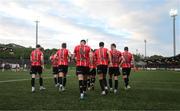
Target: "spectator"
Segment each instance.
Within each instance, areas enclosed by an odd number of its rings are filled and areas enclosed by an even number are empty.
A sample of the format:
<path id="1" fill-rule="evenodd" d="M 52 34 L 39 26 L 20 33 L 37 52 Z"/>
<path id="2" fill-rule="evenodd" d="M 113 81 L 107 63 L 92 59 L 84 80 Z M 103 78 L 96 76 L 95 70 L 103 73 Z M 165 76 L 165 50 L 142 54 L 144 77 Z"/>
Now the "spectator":
<path id="1" fill-rule="evenodd" d="M 5 68 L 5 63 L 3 62 L 1 66 L 2 66 L 2 72 L 4 72 Z"/>

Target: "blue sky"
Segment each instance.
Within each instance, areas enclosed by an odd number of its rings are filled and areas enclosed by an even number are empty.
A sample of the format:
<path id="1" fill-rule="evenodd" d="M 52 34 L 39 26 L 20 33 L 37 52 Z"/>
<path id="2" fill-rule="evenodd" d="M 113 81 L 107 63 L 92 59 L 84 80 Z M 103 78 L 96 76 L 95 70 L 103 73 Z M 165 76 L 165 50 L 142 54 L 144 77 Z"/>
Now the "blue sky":
<path id="1" fill-rule="evenodd" d="M 147 55 L 150 56 L 155 54 L 159 55 L 168 56 L 173 56 L 172 33 L 172 19 L 169 15 L 170 8 L 174 8 L 180 10 L 180 0 L 0 0 L 0 43 L 15 43 L 26 46 L 35 46 L 35 23 L 34 21 L 38 19 L 40 21 L 39 26 L 39 42 L 43 47 L 48 48 L 59 48 L 62 42 L 68 42 L 68 48 L 72 51 L 75 45 L 77 45 L 81 39 L 87 39 L 89 40 L 88 44 L 93 48 L 98 48 L 98 44 L 100 41 L 104 41 L 108 49 L 111 43 L 116 43 L 119 50 L 123 50 L 123 46 L 129 46 L 130 50 L 135 54 L 137 49 L 139 53 L 144 54 L 144 39 L 148 40 L 147 41 Z M 180 53 L 180 16 L 176 16 L 176 49 L 177 53 Z"/>

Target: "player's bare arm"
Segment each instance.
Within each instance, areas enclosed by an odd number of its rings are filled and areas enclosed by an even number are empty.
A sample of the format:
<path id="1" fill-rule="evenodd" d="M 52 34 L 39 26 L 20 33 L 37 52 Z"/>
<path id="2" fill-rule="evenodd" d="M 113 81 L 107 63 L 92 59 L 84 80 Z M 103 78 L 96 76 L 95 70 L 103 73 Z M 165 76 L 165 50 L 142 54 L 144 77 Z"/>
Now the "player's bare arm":
<path id="1" fill-rule="evenodd" d="M 93 52 L 91 50 L 89 54 L 90 59 L 90 63 L 92 66 L 93 62 Z"/>
<path id="2" fill-rule="evenodd" d="M 112 66 L 112 59 L 110 51 L 107 51 L 108 56 L 110 64 L 109 62 L 109 65 Z"/>
<path id="3" fill-rule="evenodd" d="M 71 62 L 72 56 L 70 51 L 68 49 L 68 58 L 69 62 Z"/>
<path id="4" fill-rule="evenodd" d="M 135 60 L 133 54 L 132 56 L 132 63 L 134 69 L 135 67 Z"/>
<path id="5" fill-rule="evenodd" d="M 41 58 L 41 65 L 44 70 L 44 57 L 42 53 Z"/>
<path id="6" fill-rule="evenodd" d="M 121 67 L 123 63 L 124 61 L 125 63 L 125 59 L 122 55 L 121 57 L 121 61 L 119 65 Z"/>

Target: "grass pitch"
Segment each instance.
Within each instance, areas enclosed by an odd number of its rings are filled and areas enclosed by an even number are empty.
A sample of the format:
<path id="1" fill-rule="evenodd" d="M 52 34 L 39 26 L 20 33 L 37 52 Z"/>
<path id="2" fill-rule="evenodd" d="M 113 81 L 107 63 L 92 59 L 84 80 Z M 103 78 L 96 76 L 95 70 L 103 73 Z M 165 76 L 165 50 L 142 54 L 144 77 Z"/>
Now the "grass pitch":
<path id="1" fill-rule="evenodd" d="M 88 97 L 84 100 L 79 100 L 79 91 L 77 78 L 75 75 L 75 69 L 71 68 L 68 75 L 67 80 L 67 91 L 59 93 L 57 88 L 54 87 L 54 82 L 52 76 L 51 71 L 48 70 L 44 72 L 45 79 L 44 80 L 44 84 L 47 89 L 44 91 L 39 91 L 39 83 L 36 79 L 36 93 L 31 93 L 30 77 L 29 72 L 12 72 L 10 71 L 0 72 L 0 110 L 117 110 L 121 109 L 126 110 L 130 109 L 137 110 L 149 109 L 150 110 L 180 110 L 180 72 L 160 71 L 148 71 L 132 72 L 130 80 L 131 89 L 126 91 L 124 89 L 124 84 L 120 75 L 119 80 L 119 93 L 116 95 L 110 93 L 106 96 L 101 96 L 100 93 L 99 81 L 96 78 L 96 84 L 95 91 L 88 91 Z"/>

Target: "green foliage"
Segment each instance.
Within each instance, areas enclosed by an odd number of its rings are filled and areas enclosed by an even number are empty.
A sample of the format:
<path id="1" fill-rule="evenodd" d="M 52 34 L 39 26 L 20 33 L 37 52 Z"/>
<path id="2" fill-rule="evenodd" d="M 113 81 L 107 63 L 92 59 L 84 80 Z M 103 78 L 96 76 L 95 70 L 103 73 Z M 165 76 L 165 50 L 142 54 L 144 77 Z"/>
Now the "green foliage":
<path id="1" fill-rule="evenodd" d="M 150 56 L 149 59 L 162 59 L 164 57 L 160 55 L 152 55 L 154 56 Z"/>
<path id="2" fill-rule="evenodd" d="M 133 57 L 134 55 L 134 59 L 137 63 L 138 62 L 141 60 L 141 56 L 139 55 L 135 55 L 134 53 Z"/>
<path id="3" fill-rule="evenodd" d="M 46 60 L 50 59 L 48 58 L 58 50 L 56 49 L 45 49 L 44 52 L 44 57 Z"/>
<path id="4" fill-rule="evenodd" d="M 8 49 L 8 50 L 2 50 L 0 52 L 0 58 L 7 58 L 22 59 L 28 59 L 30 58 L 30 54 L 33 49 L 34 48 L 28 47 L 28 48 L 20 46 L 15 44 L 11 44 L 5 45 L 0 44 L 0 47 L 10 48 Z M 46 49 L 42 52 L 44 52 L 44 56 L 45 60 L 48 60 L 51 54 L 55 53 L 57 50 L 58 49 Z M 11 53 L 11 52 L 9 49 L 10 49 L 14 50 L 13 51 L 13 53 Z"/>

